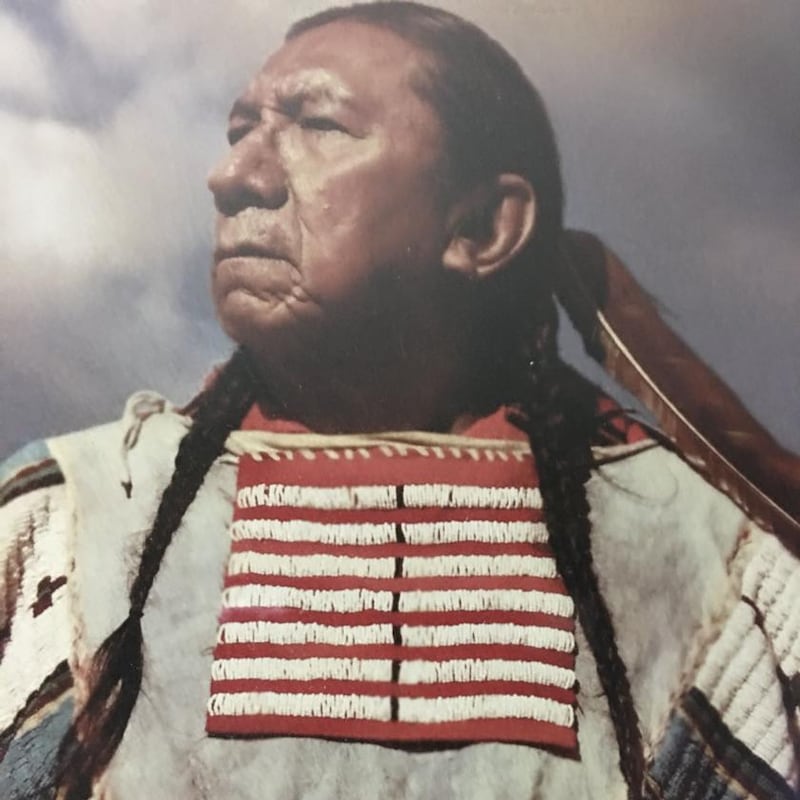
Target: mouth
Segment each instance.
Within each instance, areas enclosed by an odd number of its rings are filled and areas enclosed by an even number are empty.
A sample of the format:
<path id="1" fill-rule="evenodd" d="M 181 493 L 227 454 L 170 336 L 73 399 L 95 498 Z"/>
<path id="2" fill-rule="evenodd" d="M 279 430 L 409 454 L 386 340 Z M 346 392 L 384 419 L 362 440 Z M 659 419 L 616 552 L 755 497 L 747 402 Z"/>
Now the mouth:
<path id="1" fill-rule="evenodd" d="M 242 242 L 231 245 L 219 246 L 214 251 L 214 259 L 215 263 L 219 263 L 224 260 L 236 258 L 255 258 L 267 260 L 276 260 L 287 261 L 288 259 L 286 254 L 278 248 L 274 248 L 264 244 L 248 242 Z"/>

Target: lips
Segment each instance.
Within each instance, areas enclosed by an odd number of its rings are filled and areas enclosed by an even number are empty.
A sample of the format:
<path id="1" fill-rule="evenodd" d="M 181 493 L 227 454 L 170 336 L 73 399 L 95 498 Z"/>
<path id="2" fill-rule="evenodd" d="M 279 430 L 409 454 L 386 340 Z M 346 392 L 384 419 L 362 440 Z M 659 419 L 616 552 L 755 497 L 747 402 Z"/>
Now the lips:
<path id="1" fill-rule="evenodd" d="M 247 207 L 234 216 L 217 215 L 216 225 L 214 259 L 216 263 L 229 259 L 256 259 L 292 262 L 292 242 L 286 228 L 277 215 L 259 208 Z"/>
<path id="2" fill-rule="evenodd" d="M 229 243 L 218 246 L 214 252 L 214 260 L 218 263 L 221 261 L 232 258 L 257 258 L 273 260 L 288 260 L 287 256 L 284 250 L 267 244 L 244 241 L 245 242 Z"/>

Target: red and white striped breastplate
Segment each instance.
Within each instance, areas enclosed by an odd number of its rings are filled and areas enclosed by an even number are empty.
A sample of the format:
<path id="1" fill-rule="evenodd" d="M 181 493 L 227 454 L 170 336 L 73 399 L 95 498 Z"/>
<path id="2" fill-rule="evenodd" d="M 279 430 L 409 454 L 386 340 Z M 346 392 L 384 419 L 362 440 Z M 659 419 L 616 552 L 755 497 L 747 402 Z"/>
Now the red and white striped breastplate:
<path id="1" fill-rule="evenodd" d="M 324 446 L 271 449 L 268 457 L 241 456 L 219 632 L 214 654 L 207 724 L 208 734 L 252 736 L 293 735 L 395 743 L 519 742 L 572 752 L 576 749 L 573 603 L 558 575 L 543 519 L 531 454 L 524 443 L 474 439 L 474 446 L 460 447 L 384 442 L 355 447 L 337 445 L 335 436 Z"/>

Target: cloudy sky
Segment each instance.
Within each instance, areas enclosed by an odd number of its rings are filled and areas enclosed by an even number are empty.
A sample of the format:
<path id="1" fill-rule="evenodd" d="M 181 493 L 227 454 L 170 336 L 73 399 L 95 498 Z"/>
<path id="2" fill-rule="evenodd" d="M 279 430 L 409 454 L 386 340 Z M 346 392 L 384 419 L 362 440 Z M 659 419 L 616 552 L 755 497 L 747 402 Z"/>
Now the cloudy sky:
<path id="1" fill-rule="evenodd" d="M 224 147 L 224 122 L 231 100 L 292 20 L 328 4 L 322 0 L 191 0 L 4 0 L 0 13 L 0 452 L 5 453 L 32 438 L 74 429 L 117 417 L 127 393 L 150 386 L 182 402 L 194 391 L 209 365 L 225 356 L 231 345 L 219 334 L 207 295 L 212 214 L 204 176 Z M 800 3 L 794 0 L 448 0 L 441 4 L 481 24 L 519 58 L 548 101 L 563 151 L 570 224 L 597 232 L 619 253 L 646 287 L 659 298 L 670 320 L 784 442 L 800 451 L 800 46 Z"/>

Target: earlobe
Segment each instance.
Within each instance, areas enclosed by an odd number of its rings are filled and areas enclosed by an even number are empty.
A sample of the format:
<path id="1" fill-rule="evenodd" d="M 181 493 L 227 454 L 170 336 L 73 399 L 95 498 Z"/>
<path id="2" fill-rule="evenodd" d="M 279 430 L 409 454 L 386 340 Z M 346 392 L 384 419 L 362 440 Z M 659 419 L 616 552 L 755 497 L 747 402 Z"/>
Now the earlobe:
<path id="1" fill-rule="evenodd" d="M 452 214 L 453 234 L 442 257 L 442 264 L 447 269 L 459 271 L 472 278 L 479 279 L 490 276 L 513 260 L 528 243 L 535 229 L 536 201 L 532 186 L 526 178 L 512 173 L 505 173 L 495 177 L 490 184 L 484 184 L 470 192 L 455 205 Z"/>

